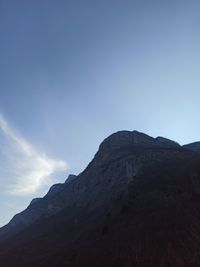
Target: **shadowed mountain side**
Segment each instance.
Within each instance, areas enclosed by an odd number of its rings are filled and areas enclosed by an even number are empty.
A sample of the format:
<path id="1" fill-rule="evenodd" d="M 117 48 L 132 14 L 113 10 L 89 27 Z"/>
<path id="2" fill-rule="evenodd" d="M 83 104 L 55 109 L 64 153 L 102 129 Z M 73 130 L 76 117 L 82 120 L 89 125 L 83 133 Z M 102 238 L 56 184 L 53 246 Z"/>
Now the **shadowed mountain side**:
<path id="1" fill-rule="evenodd" d="M 189 144 L 182 146 L 187 149 L 195 152 L 200 153 L 200 142 L 195 142 L 193 143 Z"/>
<path id="2" fill-rule="evenodd" d="M 167 267 L 195 267 L 200 265 L 200 228 L 199 224 L 200 216 L 200 155 L 165 138 L 153 138 L 138 132 L 121 131 L 112 135 L 104 140 L 100 146 L 99 150 L 90 164 L 79 176 L 71 176 L 68 182 L 53 186 L 44 198 L 35 200 L 24 212 L 15 216 L 8 225 L 0 230 L 1 238 L 0 262 L 2 267 L 23 267 L 27 266 L 31 267 L 94 266 L 100 267 L 107 266 L 112 267 L 116 266 Z"/>

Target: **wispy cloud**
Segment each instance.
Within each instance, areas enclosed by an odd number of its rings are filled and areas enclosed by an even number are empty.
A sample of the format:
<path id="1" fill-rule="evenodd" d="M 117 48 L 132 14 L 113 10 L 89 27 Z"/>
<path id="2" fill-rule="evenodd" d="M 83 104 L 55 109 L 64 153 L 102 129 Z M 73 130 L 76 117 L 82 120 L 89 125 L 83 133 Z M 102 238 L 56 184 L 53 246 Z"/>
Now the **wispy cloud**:
<path id="1" fill-rule="evenodd" d="M 24 195 L 33 194 L 43 186 L 45 185 L 49 185 L 50 181 L 50 178 L 54 172 L 67 170 L 68 165 L 65 161 L 52 159 L 43 153 L 40 152 L 22 136 L 14 131 L 4 117 L 0 113 L 0 130 L 4 133 L 7 138 L 12 149 L 8 155 L 10 163 L 10 168 L 12 168 L 13 182 L 7 186 L 7 192 L 15 195 Z"/>

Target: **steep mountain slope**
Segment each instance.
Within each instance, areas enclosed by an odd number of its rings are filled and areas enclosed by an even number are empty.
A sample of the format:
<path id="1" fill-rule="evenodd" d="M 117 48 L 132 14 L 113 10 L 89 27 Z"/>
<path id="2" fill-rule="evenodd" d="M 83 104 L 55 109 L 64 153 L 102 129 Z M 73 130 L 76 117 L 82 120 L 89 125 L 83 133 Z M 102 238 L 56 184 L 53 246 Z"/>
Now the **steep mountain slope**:
<path id="1" fill-rule="evenodd" d="M 64 184 L 54 185 L 44 198 L 34 200 L 24 212 L 15 216 L 9 224 L 0 230 L 0 267 L 6 267 L 14 266 L 18 267 L 75 266 L 129 266 L 152 267 L 159 266 L 170 267 L 195 267 L 200 265 L 200 155 L 172 141 L 162 137 L 154 138 L 139 132 L 120 131 L 110 136 L 104 140 L 93 160 L 79 176 L 70 176 Z"/>

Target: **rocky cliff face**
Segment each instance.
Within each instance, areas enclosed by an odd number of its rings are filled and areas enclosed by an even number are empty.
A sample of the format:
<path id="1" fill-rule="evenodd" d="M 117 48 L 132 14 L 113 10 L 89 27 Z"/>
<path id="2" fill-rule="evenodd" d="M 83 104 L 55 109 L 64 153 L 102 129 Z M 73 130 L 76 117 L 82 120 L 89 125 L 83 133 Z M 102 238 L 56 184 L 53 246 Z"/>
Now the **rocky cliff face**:
<path id="1" fill-rule="evenodd" d="M 2 267 L 19 266 L 19 267 L 32 266 L 42 267 L 47 266 L 134 266 L 149 267 L 153 266 L 194 267 L 200 265 L 200 251 L 199 247 L 200 237 L 199 215 L 200 207 L 200 155 L 187 147 L 182 147 L 177 143 L 162 137 L 154 138 L 139 132 L 120 131 L 110 136 L 102 142 L 94 158 L 84 171 L 77 176 L 70 176 L 64 184 L 58 184 L 53 186 L 44 198 L 34 200 L 25 211 L 15 216 L 8 225 L 0 230 L 0 261 Z"/>

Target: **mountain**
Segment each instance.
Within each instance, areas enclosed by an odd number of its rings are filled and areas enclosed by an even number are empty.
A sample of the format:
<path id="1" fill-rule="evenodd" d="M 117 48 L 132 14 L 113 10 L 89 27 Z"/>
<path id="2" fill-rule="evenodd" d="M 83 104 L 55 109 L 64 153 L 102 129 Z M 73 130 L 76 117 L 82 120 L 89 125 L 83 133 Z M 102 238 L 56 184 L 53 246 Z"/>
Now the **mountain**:
<path id="1" fill-rule="evenodd" d="M 200 266 L 200 154 L 196 151 L 196 147 L 190 145 L 182 146 L 175 142 L 163 137 L 153 138 L 145 134 L 135 131 L 121 131 L 111 135 L 102 142 L 97 153 L 84 171 L 77 176 L 71 174 L 65 183 L 52 186 L 46 196 L 33 200 L 25 211 L 15 216 L 9 224 L 0 229 L 0 267 L 62 267 L 66 266 L 73 267 L 93 266 L 98 267 L 129 267 L 195 267 Z"/>
<path id="2" fill-rule="evenodd" d="M 200 142 L 193 142 L 195 143 L 188 144 L 183 146 L 183 147 L 192 151 L 200 153 Z"/>

